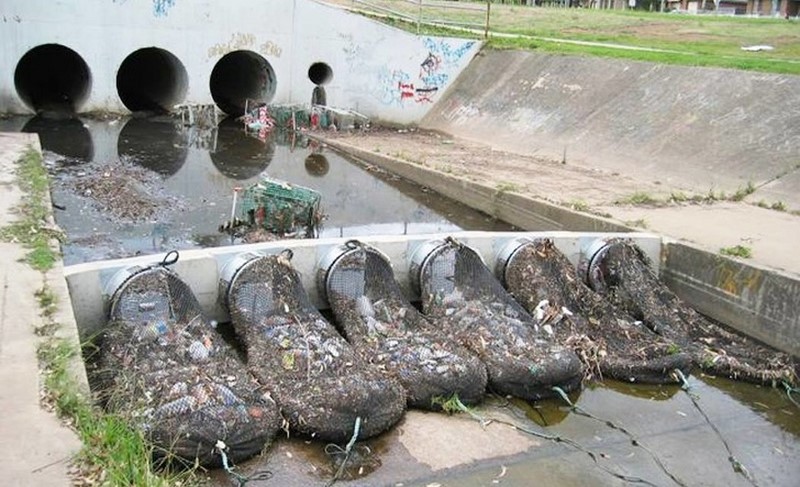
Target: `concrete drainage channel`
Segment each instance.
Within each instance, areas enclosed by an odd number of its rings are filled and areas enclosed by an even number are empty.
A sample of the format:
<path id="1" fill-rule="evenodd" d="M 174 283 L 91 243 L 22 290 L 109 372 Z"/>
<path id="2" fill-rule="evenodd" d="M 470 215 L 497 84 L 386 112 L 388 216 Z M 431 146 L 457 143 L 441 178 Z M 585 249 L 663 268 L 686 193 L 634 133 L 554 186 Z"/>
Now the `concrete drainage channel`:
<path id="1" fill-rule="evenodd" d="M 800 454 L 799 429 L 790 425 L 793 414 L 787 403 L 774 403 L 781 391 L 730 384 L 724 380 L 692 379 L 685 385 L 702 398 L 706 419 L 693 409 L 691 395 L 681 393 L 679 386 L 633 386 L 593 383 L 579 395 L 532 402 L 490 396 L 467 414 L 455 416 L 409 409 L 398 426 L 377 438 L 362 443 L 365 464 L 348 472 L 353 485 L 427 485 L 434 479 L 444 485 L 483 485 L 494 480 L 511 485 L 524 485 L 532 475 L 556 484 L 583 483 L 608 485 L 625 478 L 643 479 L 658 484 L 690 485 L 683 481 L 744 484 L 745 479 L 727 462 L 730 457 L 743 464 L 756 479 L 773 474 L 777 485 L 790 485 L 793 474 L 785 478 L 773 471 L 790 473 L 793 458 Z M 293 263 L 312 304 L 320 310 L 327 307 L 322 276 L 346 247 L 347 239 L 328 239 L 287 241 L 183 251 L 175 262 L 175 256 L 151 256 L 67 266 L 64 271 L 72 299 L 73 310 L 83 339 L 95 335 L 106 322 L 112 300 L 142 270 L 165 263 L 183 281 L 189 284 L 206 316 L 221 324 L 231 319 L 222 303 L 229 282 L 255 259 L 291 251 Z M 640 233 L 574 232 L 461 232 L 444 235 L 367 237 L 360 241 L 376 249 L 392 263 L 395 277 L 410 301 L 419 299 L 413 284 L 420 269 L 445 238 L 451 237 L 477 251 L 489 268 L 501 270 L 525 239 L 550 239 L 584 275 L 596 255 L 602 254 L 608 237 L 631 238 L 663 273 L 664 242 L 658 236 Z M 240 465 L 239 475 L 261 475 L 268 470 L 278 485 L 323 485 L 336 475 L 335 459 L 325 454 L 333 447 L 300 438 L 281 439 L 264 455 Z M 768 449 L 779 448 L 785 457 L 765 461 L 761 453 L 754 455 L 738 448 L 754 434 Z M 730 398 L 745 390 L 744 404 L 761 403 L 779 418 L 767 420 Z M 227 485 L 226 473 L 221 469 L 210 474 L 214 485 Z M 599 451 L 614 462 L 599 462 L 588 453 Z M 698 459 L 685 458 L 686 445 L 691 443 Z M 680 468 L 671 462 L 661 463 L 662 458 L 680 458 Z M 733 452 L 723 450 L 721 440 L 732 444 Z M 563 438 L 568 438 L 575 449 L 564 449 Z M 679 419 L 664 420 L 676 411 Z"/>

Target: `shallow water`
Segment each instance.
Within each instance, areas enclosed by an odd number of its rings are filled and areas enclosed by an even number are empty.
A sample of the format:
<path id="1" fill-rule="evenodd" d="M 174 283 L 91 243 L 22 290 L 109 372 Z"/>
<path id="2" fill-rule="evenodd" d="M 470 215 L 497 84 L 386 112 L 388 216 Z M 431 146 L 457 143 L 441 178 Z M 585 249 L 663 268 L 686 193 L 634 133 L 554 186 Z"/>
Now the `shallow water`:
<path id="1" fill-rule="evenodd" d="M 513 227 L 405 181 L 356 163 L 306 138 L 278 132 L 263 140 L 247 135 L 238 122 L 225 119 L 214 132 L 179 127 L 170 119 L 161 119 L 59 120 L 17 117 L 0 121 L 0 130 L 29 131 L 39 133 L 46 161 L 54 177 L 52 188 L 53 202 L 67 209 L 56 211 L 56 221 L 68 236 L 63 248 L 65 265 L 84 262 L 185 249 L 228 245 L 234 242 L 229 235 L 219 231 L 219 226 L 230 218 L 234 188 L 245 188 L 257 182 L 262 174 L 316 190 L 322 195 L 322 210 L 326 217 L 319 232 L 320 237 L 414 234 L 468 230 L 509 230 Z M 73 182 L 79 177 L 118 164 L 120 160 L 148 169 L 159 176 L 146 188 L 156 201 L 166 201 L 154 217 L 144 221 L 133 221 L 116 218 L 94 200 L 76 191 Z"/>
<path id="2" fill-rule="evenodd" d="M 325 215 L 321 236 L 358 236 L 380 234 L 413 234 L 467 230 L 508 230 L 512 227 L 419 187 L 364 166 L 301 137 L 279 132 L 264 141 L 246 135 L 238 124 L 226 121 L 214 132 L 180 128 L 168 119 L 53 120 L 27 117 L 0 119 L 0 130 L 39 132 L 47 163 L 53 175 L 52 200 L 66 209 L 56 211 L 57 222 L 68 235 L 63 247 L 65 264 L 192 248 L 227 245 L 232 239 L 217 228 L 230 217 L 233 189 L 253 184 L 263 174 L 320 191 Z M 630 431 L 685 485 L 797 485 L 800 474 L 800 408 L 790 401 L 785 391 L 720 379 L 691 377 L 690 383 L 702 412 L 696 408 L 687 393 L 676 386 L 647 386 L 610 382 L 592 386 L 570 397 L 579 407 Z M 599 421 L 571 412 L 560 399 L 527 404 L 516 401 L 509 406 L 519 424 L 574 440 L 599 456 L 597 461 L 569 446 L 543 441 L 541 446 L 511 458 L 489 458 L 461 468 L 432 472 L 423 459 L 412 458 L 398 439 L 404 435 L 402 424 L 371 444 L 381 464 L 373 473 L 348 485 L 519 485 L 619 485 L 625 483 L 607 470 L 645 479 L 657 485 L 676 485 L 643 448 L 631 444 L 629 437 Z M 145 186 L 155 200 L 168 202 L 153 217 L 140 221 L 121 220 L 73 187 L 80 173 L 104 170 L 105 164 L 120 164 L 120 159 L 153 172 L 155 184 Z M 274 480 L 263 485 L 323 485 L 331 472 L 319 444 L 300 440 L 280 441 L 267 456 L 242 466 L 255 471 L 264 463 L 276 474 Z M 734 471 L 728 459 L 731 454 L 746 467 L 754 483 Z M 488 414 L 499 406 L 494 402 L 480 409 Z M 442 429 L 455 424 L 442 417 Z M 225 486 L 224 473 L 213 474 Z"/>

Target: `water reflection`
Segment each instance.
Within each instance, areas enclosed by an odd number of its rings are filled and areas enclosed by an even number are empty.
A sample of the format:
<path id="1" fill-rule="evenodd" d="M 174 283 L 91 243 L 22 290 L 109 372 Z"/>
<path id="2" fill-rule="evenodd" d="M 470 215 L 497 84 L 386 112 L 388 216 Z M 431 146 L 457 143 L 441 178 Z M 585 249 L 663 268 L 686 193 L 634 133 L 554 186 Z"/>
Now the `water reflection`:
<path id="1" fill-rule="evenodd" d="M 29 120 L 22 128 L 22 132 L 38 134 L 42 148 L 66 157 L 87 162 L 92 160 L 94 153 L 94 145 L 89 131 L 79 119 L 73 118 L 54 119 L 37 115 Z"/>
<path id="2" fill-rule="evenodd" d="M 312 153 L 307 156 L 305 160 L 305 168 L 307 173 L 312 176 L 319 177 L 325 176 L 329 172 L 330 165 L 326 156 L 319 153 Z"/>
<path id="3" fill-rule="evenodd" d="M 260 139 L 245 132 L 243 124 L 230 117 L 219 123 L 215 149 L 210 154 L 213 165 L 224 175 L 235 180 L 244 180 L 252 178 L 264 171 L 270 165 L 275 153 L 275 133 L 267 134 L 264 140 Z"/>
<path id="4" fill-rule="evenodd" d="M 165 176 L 172 176 L 180 170 L 187 158 L 187 140 L 185 132 L 170 118 L 157 119 L 137 118 L 130 118 L 119 134 L 117 148 L 119 156 L 128 158 L 137 164 Z"/>

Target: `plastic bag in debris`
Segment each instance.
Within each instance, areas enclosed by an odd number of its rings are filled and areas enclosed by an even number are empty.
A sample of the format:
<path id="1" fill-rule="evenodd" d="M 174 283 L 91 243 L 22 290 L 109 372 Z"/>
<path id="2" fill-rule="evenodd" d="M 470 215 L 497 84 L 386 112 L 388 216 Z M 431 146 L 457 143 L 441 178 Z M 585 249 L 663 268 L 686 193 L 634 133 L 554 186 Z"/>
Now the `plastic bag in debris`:
<path id="1" fill-rule="evenodd" d="M 237 462 L 260 453 L 276 434 L 281 423 L 277 405 L 259 392 L 259 388 L 235 353 L 205 318 L 191 289 L 173 272 L 159 266 L 145 269 L 129 278 L 117 291 L 113 297 L 109 323 L 99 339 L 99 356 L 90 376 L 98 396 L 108 411 L 120 415 L 141 430 L 154 447 L 155 465 L 194 465 L 195 461 L 206 467 L 222 467 L 222 457 L 214 447 L 220 439 L 227 445 L 226 455 L 230 461 Z"/>
<path id="2" fill-rule="evenodd" d="M 654 273 L 647 256 L 633 242 L 623 239 L 615 239 L 610 241 L 595 259 L 594 271 L 590 278 L 593 288 L 607 297 L 634 317 L 656 332 L 680 344 L 681 349 L 692 352 L 697 364 L 707 373 L 761 384 L 775 384 L 785 381 L 790 384 L 798 384 L 798 363 L 789 355 L 769 348 L 755 341 L 712 322 L 684 303 L 661 282 Z"/>
<path id="3" fill-rule="evenodd" d="M 428 409 L 440 409 L 444 401 L 456 395 L 463 404 L 479 403 L 485 392 L 487 377 L 485 366 L 477 357 L 442 333 L 406 300 L 387 260 L 375 250 L 357 242 L 347 242 L 349 250 L 339 257 L 327 272 L 326 287 L 327 297 L 337 321 L 360 357 L 388 375 L 397 378 L 408 394 L 408 405 Z"/>
<path id="4" fill-rule="evenodd" d="M 542 332 L 536 332 L 532 317 L 509 295 L 473 250 L 451 239 L 427 255 L 420 271 L 420 282 L 423 312 L 446 333 L 477 355 L 487 367 L 490 390 L 528 400 L 534 400 L 555 395 L 554 386 L 566 391 L 579 387 L 582 377 L 581 363 L 572 350 L 563 347 Z"/>
<path id="5" fill-rule="evenodd" d="M 504 277 L 508 291 L 530 312 L 538 326 L 558 342 L 572 347 L 584 364 L 586 377 L 600 379 L 607 377 L 628 382 L 659 383 L 671 383 L 680 381 L 676 369 L 688 375 L 692 365 L 692 355 L 682 351 L 678 344 L 653 332 L 642 324 L 615 307 L 611 303 L 592 291 L 578 275 L 576 269 L 548 238 L 521 244 L 505 265 Z"/>
<path id="6" fill-rule="evenodd" d="M 352 438 L 357 417 L 361 418 L 359 438 L 367 438 L 385 431 L 400 419 L 405 409 L 406 397 L 401 385 L 359 359 L 351 347 L 324 318 L 311 303 L 295 270 L 289 260 L 291 254 L 286 252 L 281 255 L 258 257 L 245 264 L 236 274 L 227 293 L 227 303 L 236 332 L 245 346 L 249 369 L 261 383 L 272 387 L 274 397 L 294 432 L 329 441 L 341 442 Z"/>

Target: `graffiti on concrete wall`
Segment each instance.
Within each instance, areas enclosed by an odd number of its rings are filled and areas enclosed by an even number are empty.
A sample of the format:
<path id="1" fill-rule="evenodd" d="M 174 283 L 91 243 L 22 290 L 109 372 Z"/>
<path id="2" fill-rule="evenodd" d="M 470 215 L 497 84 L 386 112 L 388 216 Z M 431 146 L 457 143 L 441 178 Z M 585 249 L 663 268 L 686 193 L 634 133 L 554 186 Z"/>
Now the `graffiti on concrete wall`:
<path id="1" fill-rule="evenodd" d="M 428 52 L 419 65 L 419 71 L 414 75 L 402 70 L 385 70 L 379 73 L 380 84 L 377 94 L 382 103 L 389 105 L 403 105 L 408 101 L 421 104 L 434 102 L 438 93 L 444 89 L 451 78 L 453 70 L 458 67 L 464 55 L 471 50 L 475 42 L 457 42 L 457 48 L 450 44 L 454 42 L 442 39 L 425 38 L 422 43 Z"/>
<path id="2" fill-rule="evenodd" d="M 165 17 L 168 15 L 169 11 L 175 4 L 177 0 L 152 0 L 152 11 L 154 16 L 159 17 Z M 112 0 L 112 3 L 123 4 L 129 0 Z"/>
<path id="3" fill-rule="evenodd" d="M 247 49 L 248 50 L 256 49 L 261 53 L 267 56 L 280 57 L 282 53 L 282 48 L 277 44 L 271 41 L 268 41 L 256 46 L 257 40 L 255 35 L 251 33 L 243 33 L 239 32 L 231 35 L 229 41 L 217 43 L 208 48 L 207 54 L 209 58 L 219 57 L 234 51 Z"/>
<path id="4" fill-rule="evenodd" d="M 153 12 L 154 16 L 159 17 L 166 17 L 169 11 L 175 4 L 177 0 L 153 0 Z"/>

